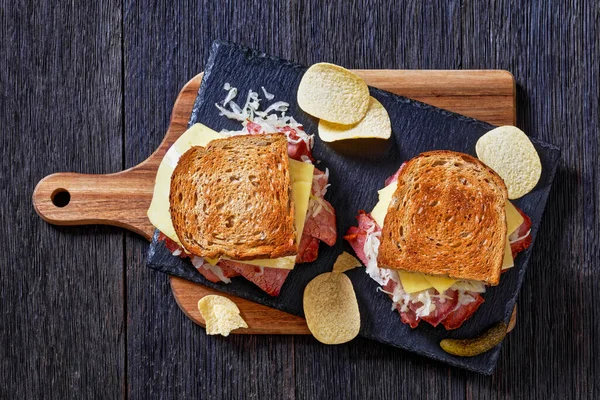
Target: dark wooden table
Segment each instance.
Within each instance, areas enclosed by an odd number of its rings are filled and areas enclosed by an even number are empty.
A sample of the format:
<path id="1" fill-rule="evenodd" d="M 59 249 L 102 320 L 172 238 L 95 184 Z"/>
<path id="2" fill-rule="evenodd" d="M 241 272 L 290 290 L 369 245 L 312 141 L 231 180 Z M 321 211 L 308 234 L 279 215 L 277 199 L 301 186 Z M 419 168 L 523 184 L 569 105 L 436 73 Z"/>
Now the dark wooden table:
<path id="1" fill-rule="evenodd" d="M 354 5 L 327 1 L 235 2 L 157 0 L 152 2 L 113 0 L 74 2 L 0 0 L 0 148 L 1 156 L 0 257 L 0 399 L 59 398 L 253 398 L 258 399 L 443 398 L 600 398 L 600 106 L 600 7 L 598 1 L 533 1 L 522 7 L 520 1 L 417 0 L 400 2 L 357 1 Z M 157 147 L 165 132 L 177 92 L 186 81 L 203 69 L 212 39 L 234 40 L 305 64 L 326 60 L 352 68 L 464 69 L 497 68 L 511 70 L 518 84 L 518 125 L 531 135 L 560 146 L 563 155 L 519 302 L 518 325 L 505 342 L 495 375 L 487 378 L 360 338 L 347 345 L 325 347 L 310 337 L 274 336 L 210 337 L 185 317 L 172 299 L 167 277 L 145 268 L 147 241 L 115 227 L 53 227 L 43 222 L 32 209 L 31 194 L 38 180 L 55 171 L 106 173 L 119 171 L 141 162 Z"/>

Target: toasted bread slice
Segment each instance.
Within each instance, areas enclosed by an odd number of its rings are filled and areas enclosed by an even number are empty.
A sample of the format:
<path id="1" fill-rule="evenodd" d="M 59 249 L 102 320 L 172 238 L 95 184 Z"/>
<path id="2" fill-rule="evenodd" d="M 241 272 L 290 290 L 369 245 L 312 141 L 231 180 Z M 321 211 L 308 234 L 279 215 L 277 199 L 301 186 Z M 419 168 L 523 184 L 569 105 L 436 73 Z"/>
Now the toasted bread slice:
<path id="1" fill-rule="evenodd" d="M 398 177 L 398 187 L 392 198 L 384 223 L 378 257 L 378 265 L 382 268 L 397 269 L 435 275 L 449 276 L 456 279 L 477 280 L 492 285 L 499 283 L 505 245 L 507 238 L 505 212 L 505 203 L 507 199 L 507 189 L 502 179 L 490 168 L 475 158 L 466 154 L 448 151 L 432 151 L 421 154 L 409 161 Z"/>
<path id="2" fill-rule="evenodd" d="M 176 234 L 186 250 L 198 256 L 213 258 L 224 257 L 237 260 L 250 260 L 260 258 L 277 258 L 297 254 L 296 234 L 294 224 L 294 204 L 292 199 L 286 136 L 282 134 L 239 136 L 211 141 L 205 148 L 193 147 L 181 157 L 172 175 L 170 193 L 170 212 Z"/>

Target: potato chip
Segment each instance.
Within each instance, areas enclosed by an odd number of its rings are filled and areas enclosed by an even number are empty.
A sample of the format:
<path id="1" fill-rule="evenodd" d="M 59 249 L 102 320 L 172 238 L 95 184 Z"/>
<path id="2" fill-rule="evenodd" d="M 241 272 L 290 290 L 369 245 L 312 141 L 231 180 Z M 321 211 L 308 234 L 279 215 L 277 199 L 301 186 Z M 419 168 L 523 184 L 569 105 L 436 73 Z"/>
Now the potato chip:
<path id="1" fill-rule="evenodd" d="M 240 315 L 240 311 L 236 304 L 231 300 L 223 296 L 215 295 L 207 295 L 198 301 L 198 308 L 206 324 L 206 334 L 211 335 L 220 334 L 227 337 L 231 331 L 240 328 L 248 328 L 247 324 Z"/>
<path id="2" fill-rule="evenodd" d="M 324 142 L 331 142 L 339 140 L 362 138 L 373 138 L 388 139 L 391 135 L 391 123 L 387 111 L 379 101 L 370 96 L 369 106 L 365 116 L 357 123 L 353 125 L 344 125 L 330 122 L 322 119 L 319 122 L 318 130 L 319 136 Z"/>
<path id="3" fill-rule="evenodd" d="M 508 188 L 508 199 L 517 199 L 528 193 L 535 187 L 541 176 L 542 167 L 539 156 L 532 143 L 524 132 L 513 126 L 501 126 L 486 133 L 476 142 L 476 151 L 478 158 L 500 175 Z"/>
<path id="4" fill-rule="evenodd" d="M 320 119 L 340 124 L 355 124 L 365 116 L 369 103 L 369 89 L 363 79 L 342 67 L 327 63 L 318 63 L 311 66 L 304 74 L 298 88 L 297 96 L 298 104 L 302 110 Z"/>
<path id="5" fill-rule="evenodd" d="M 333 266 L 333 272 L 343 273 L 344 272 L 352 269 L 358 267 L 362 266 L 361 262 L 356 258 L 347 252 L 343 252 L 343 253 L 339 255 L 335 262 Z"/>
<path id="6" fill-rule="evenodd" d="M 360 327 L 360 315 L 356 296 L 350 279 L 343 273 L 330 272 L 319 275 L 309 282 L 305 289 L 303 299 L 303 306 L 308 328 L 316 339 L 325 344 L 341 344 L 349 341 L 358 335 Z"/>

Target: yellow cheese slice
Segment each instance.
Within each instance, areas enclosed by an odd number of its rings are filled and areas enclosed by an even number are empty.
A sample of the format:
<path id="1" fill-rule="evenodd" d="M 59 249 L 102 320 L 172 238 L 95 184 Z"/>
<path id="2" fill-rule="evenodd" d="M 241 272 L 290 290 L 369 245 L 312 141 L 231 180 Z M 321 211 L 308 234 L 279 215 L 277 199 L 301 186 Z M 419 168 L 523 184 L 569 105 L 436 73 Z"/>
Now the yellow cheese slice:
<path id="1" fill-rule="evenodd" d="M 524 222 L 524 218 L 522 216 L 510 201 L 506 200 L 506 205 L 507 237 L 516 231 L 519 226 Z M 512 252 L 508 238 L 507 239 L 505 247 L 502 270 L 508 269 L 514 266 L 514 261 L 512 256 Z"/>
<path id="2" fill-rule="evenodd" d="M 381 229 L 383 226 L 385 217 L 388 211 L 388 208 L 391 201 L 392 197 L 395 192 L 397 188 L 397 181 L 390 184 L 382 189 L 378 191 L 379 197 L 379 201 L 371 212 L 371 216 L 375 220 Z"/>
<path id="3" fill-rule="evenodd" d="M 201 124 L 194 124 L 173 144 L 166 154 L 158 168 L 152 201 L 147 213 L 151 223 L 164 234 L 172 240 L 181 245 L 172 223 L 169 208 L 169 197 L 171 176 L 180 157 L 190 148 L 194 146 L 206 146 L 210 141 L 226 137 Z M 292 183 L 292 195 L 295 206 L 295 224 L 299 241 L 303 229 L 311 191 L 314 168 L 313 164 L 305 163 L 290 159 L 290 175 Z M 290 256 L 274 259 L 243 261 L 244 263 L 273 268 L 293 269 L 295 264 L 295 256 Z M 206 259 L 210 264 L 215 265 L 219 259 Z"/>
<path id="4" fill-rule="evenodd" d="M 214 266 L 219 262 L 219 258 L 212 258 L 204 257 L 205 261 L 206 261 L 213 266 Z"/>
<path id="5" fill-rule="evenodd" d="M 456 279 L 452 279 L 448 277 L 439 276 L 435 276 L 424 274 L 425 279 L 429 282 L 431 287 L 435 288 L 440 294 L 443 293 L 458 281 Z"/>
<path id="6" fill-rule="evenodd" d="M 503 261 L 502 270 L 508 269 L 514 266 L 514 261 L 512 256 L 512 252 L 509 241 L 507 239 L 504 251 L 504 256 Z"/>
<path id="7" fill-rule="evenodd" d="M 181 135 L 177 141 L 170 147 L 160 164 L 157 172 L 152 200 L 147 213 L 150 222 L 164 234 L 172 240 L 181 245 L 181 244 L 175 232 L 171 219 L 169 209 L 169 197 L 171 176 L 175 168 L 180 157 L 189 149 L 194 146 L 206 146 L 210 141 L 224 137 L 220 134 L 201 124 L 195 124 Z"/>
<path id="8" fill-rule="evenodd" d="M 412 293 L 424 290 L 432 287 L 423 274 L 421 273 L 402 271 L 397 271 L 402 284 L 403 288 L 406 293 Z"/>
<path id="9" fill-rule="evenodd" d="M 507 230 L 507 234 L 510 235 L 524 222 L 524 218 L 522 216 L 510 201 L 506 200 L 506 212 Z"/>

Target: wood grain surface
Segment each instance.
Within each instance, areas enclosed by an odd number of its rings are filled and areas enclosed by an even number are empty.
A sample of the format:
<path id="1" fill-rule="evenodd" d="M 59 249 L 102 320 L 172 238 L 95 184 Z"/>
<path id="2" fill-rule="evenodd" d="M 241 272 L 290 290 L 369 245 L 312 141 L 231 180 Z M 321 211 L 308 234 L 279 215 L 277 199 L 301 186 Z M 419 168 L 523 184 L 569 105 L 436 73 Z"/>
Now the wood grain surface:
<path id="1" fill-rule="evenodd" d="M 352 7 L 341 1 L 224 2 L 183 0 L 143 2 L 105 0 L 97 2 L 16 2 L 0 0 L 0 149 L 2 153 L 0 275 L 0 398 L 271 398 L 278 399 L 337 398 L 600 399 L 600 308 L 600 245 L 600 164 L 599 155 L 600 117 L 600 6 L 596 1 L 532 2 L 447 0 L 386 2 L 356 1 Z M 54 227 L 41 220 L 32 209 L 31 194 L 36 183 L 47 174 L 62 170 L 107 174 L 133 167 L 147 158 L 162 142 L 178 90 L 204 66 L 211 41 L 218 38 L 236 41 L 305 64 L 327 61 L 358 69 L 509 69 L 517 81 L 517 125 L 533 136 L 560 146 L 563 155 L 519 301 L 519 322 L 504 345 L 494 376 L 479 376 L 360 338 L 346 345 L 325 347 L 309 336 L 238 335 L 225 338 L 208 336 L 184 315 L 172 298 L 168 278 L 145 268 L 146 239 L 113 227 Z"/>
<path id="2" fill-rule="evenodd" d="M 82 174 L 67 172 L 55 173 L 44 178 L 37 184 L 32 197 L 34 209 L 48 223 L 59 225 L 105 224 L 126 228 L 150 240 L 155 230 L 148 219 L 146 214 L 151 202 L 156 172 L 165 153 L 186 129 L 197 93 L 201 83 L 202 74 L 198 74 L 185 84 L 174 102 L 170 123 L 163 140 L 156 150 L 143 162 L 122 172 L 103 175 Z M 445 71 L 427 70 L 354 70 L 370 85 L 432 104 L 498 125 L 515 124 L 515 88 L 513 76 L 506 71 L 484 70 Z M 223 294 L 236 302 L 249 328 L 235 331 L 244 334 L 310 334 L 304 319 L 199 285 L 172 277 L 171 284 L 175 299 L 184 313 L 196 323 L 204 326 L 204 321 L 197 308 L 198 300 L 208 294 Z M 59 203 L 56 199 L 58 193 L 68 193 L 68 203 Z"/>

